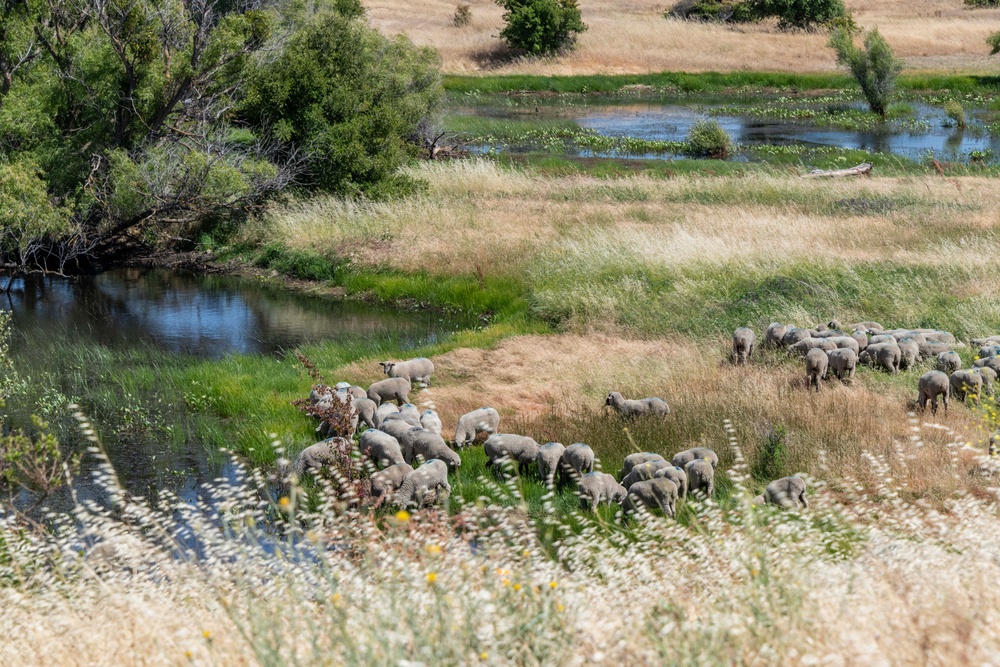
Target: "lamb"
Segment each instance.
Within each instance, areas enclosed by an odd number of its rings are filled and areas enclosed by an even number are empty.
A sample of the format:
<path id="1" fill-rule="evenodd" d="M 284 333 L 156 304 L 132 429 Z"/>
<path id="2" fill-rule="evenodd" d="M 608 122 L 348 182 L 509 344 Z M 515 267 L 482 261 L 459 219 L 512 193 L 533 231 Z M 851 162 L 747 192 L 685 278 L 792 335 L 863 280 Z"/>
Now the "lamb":
<path id="1" fill-rule="evenodd" d="M 505 461 L 509 460 L 514 462 L 520 468 L 536 462 L 539 446 L 537 442 L 530 437 L 512 434 L 493 434 L 484 442 L 484 452 L 489 460 L 489 464 L 499 473 Z"/>
<path id="2" fill-rule="evenodd" d="M 663 477 L 669 479 L 674 482 L 677 487 L 679 497 L 684 498 L 687 494 L 688 479 L 684 469 L 676 466 L 668 466 L 656 471 L 654 477 L 657 478 Z"/>
<path id="3" fill-rule="evenodd" d="M 375 415 L 377 407 L 374 402 L 369 399 L 365 398 L 352 397 L 352 404 L 357 411 L 360 420 L 364 422 L 369 428 L 375 428 Z"/>
<path id="4" fill-rule="evenodd" d="M 937 370 L 950 374 L 962 368 L 962 361 L 958 354 L 954 351 L 948 350 L 937 355 L 937 359 L 936 366 Z"/>
<path id="5" fill-rule="evenodd" d="M 853 350 L 844 348 L 827 352 L 828 360 L 828 372 L 832 372 L 838 380 L 853 379 L 857 361 L 857 355 Z"/>
<path id="6" fill-rule="evenodd" d="M 680 452 L 674 455 L 671 461 L 672 465 L 683 468 L 691 461 L 696 460 L 705 460 L 709 462 L 713 468 L 717 467 L 719 459 L 717 453 L 710 449 L 705 447 L 695 447 Z"/>
<path id="7" fill-rule="evenodd" d="M 754 499 L 756 504 L 772 504 L 784 508 L 797 507 L 800 503 L 803 508 L 808 508 L 808 503 L 805 497 L 806 489 L 806 482 L 797 476 L 789 476 L 771 482 L 766 487 L 764 493 Z"/>
<path id="8" fill-rule="evenodd" d="M 789 351 L 802 355 L 806 355 L 810 351 L 815 350 L 828 351 L 837 349 L 838 345 L 830 340 L 825 338 L 806 338 L 788 347 Z"/>
<path id="9" fill-rule="evenodd" d="M 413 472 L 413 468 L 407 463 L 401 462 L 374 473 L 370 478 L 371 494 L 374 501 L 374 507 L 379 507 L 401 487 L 406 477 Z"/>
<path id="10" fill-rule="evenodd" d="M 932 414 L 936 415 L 939 395 L 943 396 L 943 401 L 945 412 L 947 412 L 950 389 L 950 383 L 949 376 L 943 372 L 938 370 L 931 370 L 920 377 L 918 385 L 918 403 L 921 409 L 925 411 L 928 400 L 931 400 Z"/>
<path id="11" fill-rule="evenodd" d="M 427 430 L 440 435 L 442 430 L 442 423 L 440 418 L 436 411 L 429 409 L 421 413 L 419 420 L 421 426 Z"/>
<path id="12" fill-rule="evenodd" d="M 657 471 L 664 468 L 673 467 L 671 463 L 662 460 L 643 463 L 634 467 L 626 477 L 621 481 L 621 485 L 627 489 L 637 482 L 649 480 L 654 478 Z"/>
<path id="13" fill-rule="evenodd" d="M 422 384 L 429 387 L 432 374 L 434 371 L 434 365 L 432 361 L 426 358 L 415 358 L 405 361 L 397 362 L 391 361 L 379 362 L 383 369 L 384 374 L 392 378 L 405 378 L 409 383 L 416 384 Z"/>
<path id="14" fill-rule="evenodd" d="M 593 449 L 584 443 L 575 443 L 567 447 L 563 453 L 560 460 L 560 468 L 563 474 L 564 478 L 576 481 L 583 475 L 594 471 L 595 455 Z"/>
<path id="15" fill-rule="evenodd" d="M 390 378 L 373 383 L 369 388 L 367 393 L 367 397 L 378 405 L 384 402 L 395 400 L 400 406 L 409 402 L 408 398 L 408 394 L 411 388 L 409 380 L 401 378 Z"/>
<path id="16" fill-rule="evenodd" d="M 750 357 L 752 354 L 755 342 L 755 335 L 753 331 L 746 327 L 741 327 L 736 329 L 732 337 L 732 357 L 735 364 L 746 366 Z"/>
<path id="17" fill-rule="evenodd" d="M 972 371 L 982 376 L 983 382 L 983 387 L 989 397 L 994 395 L 993 384 L 996 380 L 998 376 L 997 372 L 992 368 L 988 366 L 983 366 L 985 367 L 976 368 Z"/>
<path id="18" fill-rule="evenodd" d="M 820 384 L 821 378 L 825 376 L 827 372 L 829 363 L 829 359 L 826 352 L 820 349 L 813 349 L 808 352 L 805 359 L 807 388 L 812 385 L 815 385 L 816 391 L 820 392 Z"/>
<path id="19" fill-rule="evenodd" d="M 768 327 L 765 334 L 765 345 L 772 347 L 780 347 L 782 344 L 782 338 L 788 330 L 787 326 L 773 321 Z"/>
<path id="20" fill-rule="evenodd" d="M 623 417 L 632 417 L 650 415 L 665 416 L 670 414 L 670 409 L 667 403 L 661 398 L 626 399 L 618 392 L 610 392 L 606 398 L 605 405 L 610 406 Z"/>
<path id="21" fill-rule="evenodd" d="M 291 467 L 291 473 L 300 478 L 307 472 L 319 470 L 332 461 L 337 451 L 350 451 L 352 444 L 349 439 L 340 437 L 333 437 L 314 444 L 301 451 L 295 459 Z"/>
<path id="22" fill-rule="evenodd" d="M 619 472 L 618 477 L 624 479 L 636 465 L 650 461 L 660 460 L 664 460 L 663 456 L 659 454 L 651 452 L 639 452 L 627 455 L 625 459 L 622 470 Z"/>
<path id="23" fill-rule="evenodd" d="M 432 501 L 443 502 L 450 496 L 451 488 L 447 480 L 448 468 L 444 461 L 433 459 L 428 461 L 408 474 L 394 497 L 394 504 L 401 507 L 407 507 L 414 505 L 419 508 Z"/>
<path id="24" fill-rule="evenodd" d="M 461 465 L 461 460 L 457 453 L 451 450 L 440 436 L 420 427 L 413 427 L 404 433 L 399 441 L 405 462 L 411 463 L 420 456 L 425 460 L 437 459 L 446 462 L 450 468 L 455 469 Z"/>
<path id="25" fill-rule="evenodd" d="M 465 414 L 458 421 L 455 438 L 455 446 L 460 448 L 472 442 L 480 433 L 495 434 L 498 428 L 500 416 L 495 409 L 488 407 L 483 407 Z"/>
<path id="26" fill-rule="evenodd" d="M 369 429 L 362 434 L 359 443 L 359 447 L 362 454 L 369 457 L 381 466 L 397 465 L 405 462 L 399 441 L 391 435 L 382 431 L 374 429 Z"/>
<path id="27" fill-rule="evenodd" d="M 959 401 L 965 402 L 969 394 L 974 393 L 977 401 L 979 401 L 983 382 L 983 377 L 972 371 L 966 370 L 960 370 L 951 374 L 949 381 L 952 395 L 956 397 Z"/>
<path id="28" fill-rule="evenodd" d="M 711 498 L 714 490 L 714 468 L 708 461 L 701 459 L 697 459 L 687 463 L 685 469 L 688 479 L 688 489 L 689 493 L 694 494 L 698 492 L 704 492 L 707 498 Z"/>
<path id="29" fill-rule="evenodd" d="M 662 509 L 667 516 L 674 518 L 676 511 L 676 503 L 678 496 L 678 486 L 668 478 L 655 478 L 649 480 L 638 482 L 628 488 L 628 493 L 622 505 L 625 513 L 635 512 L 640 505 L 650 509 Z"/>
<path id="30" fill-rule="evenodd" d="M 375 428 L 380 428 L 380 427 L 384 420 L 389 414 L 398 413 L 399 409 L 395 404 L 389 403 L 385 403 L 378 406 L 373 419 Z"/>
<path id="31" fill-rule="evenodd" d="M 601 472 L 592 472 L 582 476 L 578 484 L 578 495 L 580 499 L 581 510 L 595 509 L 599 503 L 621 503 L 627 496 L 627 491 L 609 474 Z"/>
<path id="32" fill-rule="evenodd" d="M 539 476 L 547 487 L 551 489 L 554 485 L 562 457 L 567 447 L 557 442 L 550 442 L 539 447 L 536 459 Z"/>

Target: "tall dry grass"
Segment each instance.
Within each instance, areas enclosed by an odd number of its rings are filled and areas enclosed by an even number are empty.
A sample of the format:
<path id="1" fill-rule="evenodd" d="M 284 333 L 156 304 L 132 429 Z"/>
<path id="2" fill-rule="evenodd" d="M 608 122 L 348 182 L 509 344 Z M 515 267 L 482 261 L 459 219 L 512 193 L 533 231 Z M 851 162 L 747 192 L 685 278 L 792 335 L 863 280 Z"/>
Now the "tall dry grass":
<path id="1" fill-rule="evenodd" d="M 731 27 L 663 19 L 663 11 L 673 3 L 653 3 L 624 0 L 583 0 L 579 3 L 589 30 L 581 35 L 576 49 L 561 57 L 544 60 L 506 62 L 497 36 L 502 28 L 502 10 L 491 0 L 468 0 L 474 18 L 471 25 L 457 29 L 452 24 L 456 3 L 449 0 L 415 0 L 403 3 L 386 0 L 367 0 L 365 4 L 373 24 L 387 34 L 405 33 L 418 44 L 432 46 L 442 52 L 445 71 L 452 73 L 494 72 L 550 75 L 640 73 L 667 71 L 738 71 L 749 70 L 809 72 L 835 70 L 835 60 L 822 33 L 783 33 L 768 24 Z M 846 4 L 862 27 L 878 27 L 910 69 L 989 72 L 996 69 L 987 56 L 989 50 L 984 41 L 1000 22 L 1000 9 L 968 11 L 960 0 L 885 0 L 878 2 L 847 0 Z"/>

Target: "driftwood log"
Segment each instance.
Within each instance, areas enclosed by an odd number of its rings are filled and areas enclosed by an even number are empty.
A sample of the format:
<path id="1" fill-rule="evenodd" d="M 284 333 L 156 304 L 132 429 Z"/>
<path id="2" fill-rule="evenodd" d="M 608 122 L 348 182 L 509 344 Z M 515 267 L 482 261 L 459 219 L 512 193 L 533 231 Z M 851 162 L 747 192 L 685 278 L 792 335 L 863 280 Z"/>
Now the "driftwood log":
<path id="1" fill-rule="evenodd" d="M 852 168 L 836 170 L 824 170 L 814 169 L 808 174 L 803 177 L 805 178 L 838 177 L 855 176 L 870 175 L 873 167 L 872 163 L 863 163 Z"/>

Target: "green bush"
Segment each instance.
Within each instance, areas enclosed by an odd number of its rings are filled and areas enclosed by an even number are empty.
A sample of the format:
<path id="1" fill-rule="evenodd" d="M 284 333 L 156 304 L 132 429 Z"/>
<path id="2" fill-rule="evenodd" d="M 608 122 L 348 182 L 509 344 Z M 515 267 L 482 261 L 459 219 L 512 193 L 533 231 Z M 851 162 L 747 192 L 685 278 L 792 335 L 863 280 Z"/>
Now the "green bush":
<path id="1" fill-rule="evenodd" d="M 969 7 L 975 8 L 994 7 L 1000 6 L 1000 0 L 964 0 L 964 4 Z"/>
<path id="2" fill-rule="evenodd" d="M 849 15 L 842 0 L 749 0 L 754 12 L 759 18 L 778 17 L 778 26 L 782 29 L 802 29 L 811 30 L 818 26 L 831 26 L 837 23 L 850 22 Z"/>
<path id="3" fill-rule="evenodd" d="M 399 174 L 399 168 L 415 154 L 414 138 L 422 121 L 432 114 L 441 99 L 439 57 L 429 49 L 416 47 L 404 37 L 387 39 L 361 22 L 336 14 L 320 18 L 293 35 L 277 58 L 263 62 L 251 76 L 239 115 L 255 132 L 288 147 L 289 153 L 297 152 L 305 161 L 299 182 L 306 187 L 346 195 L 382 196 L 411 189 L 413 184 Z"/>
<path id="4" fill-rule="evenodd" d="M 863 49 L 854 45 L 854 32 L 843 27 L 833 33 L 829 42 L 830 47 L 836 51 L 838 64 L 846 65 L 855 79 L 859 84 L 871 110 L 884 118 L 887 114 L 888 101 L 895 87 L 895 81 L 902 69 L 902 62 L 895 57 L 891 47 L 875 28 L 865 35 Z"/>
<path id="5" fill-rule="evenodd" d="M 754 22 L 757 18 L 750 1 L 746 0 L 682 0 L 665 12 L 665 17 L 674 17 L 683 19 L 735 23 Z"/>
<path id="6" fill-rule="evenodd" d="M 957 127 L 962 128 L 966 126 L 964 111 L 962 104 L 956 100 L 949 100 L 944 104 L 943 108 L 946 115 L 954 122 Z"/>
<path id="7" fill-rule="evenodd" d="M 466 4 L 459 4 L 457 6 L 455 14 L 453 18 L 453 25 L 456 27 L 465 27 L 472 23 L 472 15 L 470 5 Z"/>
<path id="8" fill-rule="evenodd" d="M 726 132 L 714 121 L 703 120 L 695 123 L 690 130 L 686 140 L 685 154 L 691 157 L 702 158 L 725 159 L 732 151 L 732 141 Z"/>
<path id="9" fill-rule="evenodd" d="M 576 0 L 495 0 L 505 11 L 503 18 L 506 25 L 499 35 L 511 48 L 524 51 L 532 55 L 540 55 L 553 54 L 566 47 L 571 46 L 577 34 L 586 30 L 587 26 L 583 22 Z"/>

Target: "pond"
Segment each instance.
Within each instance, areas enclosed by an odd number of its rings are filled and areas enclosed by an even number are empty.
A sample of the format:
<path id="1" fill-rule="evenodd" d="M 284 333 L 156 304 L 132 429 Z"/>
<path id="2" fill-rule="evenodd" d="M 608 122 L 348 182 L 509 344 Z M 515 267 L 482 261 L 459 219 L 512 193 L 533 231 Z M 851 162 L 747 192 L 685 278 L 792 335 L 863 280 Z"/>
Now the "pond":
<path id="1" fill-rule="evenodd" d="M 684 141 L 695 121 L 714 119 L 740 147 L 785 146 L 855 150 L 894 155 L 911 159 L 934 158 L 952 161 L 967 161 L 971 153 L 1000 153 L 1000 137 L 992 135 L 984 119 L 990 117 L 985 109 L 966 109 L 967 126 L 959 129 L 940 107 L 924 103 L 909 103 L 906 116 L 879 123 L 856 102 L 811 106 L 799 104 L 785 108 L 774 102 L 758 106 L 730 101 L 676 103 L 665 101 L 623 103 L 484 105 L 455 104 L 446 123 L 468 141 L 473 152 L 556 152 L 579 157 L 668 159 L 678 156 L 669 143 Z M 595 138 L 616 138 L 614 146 L 603 147 Z"/>
<path id="2" fill-rule="evenodd" d="M 11 353 L 22 376 L 31 378 L 28 396 L 9 400 L 7 426 L 26 427 L 32 412 L 53 408 L 46 418 L 61 426 L 60 439 L 79 450 L 85 445 L 64 408 L 67 399 L 78 400 L 92 416 L 111 460 L 129 492 L 148 496 L 164 489 L 193 500 L 201 483 L 232 473 L 226 458 L 206 443 L 205 432 L 217 433 L 222 427 L 209 417 L 192 414 L 184 395 L 168 389 L 178 370 L 242 354 L 258 364 L 285 360 L 285 354 L 300 345 L 323 342 L 352 349 L 359 355 L 406 350 L 440 341 L 473 324 L 466 318 L 304 295 L 248 278 L 203 275 L 163 269 L 118 269 L 90 277 L 64 278 L 36 276 L 16 280 L 9 296 L 0 296 L 0 307 L 12 312 Z M 87 457 L 75 489 L 81 499 L 102 495 L 91 479 L 97 464 Z M 53 509 L 69 507 L 68 493 L 48 503 Z"/>

